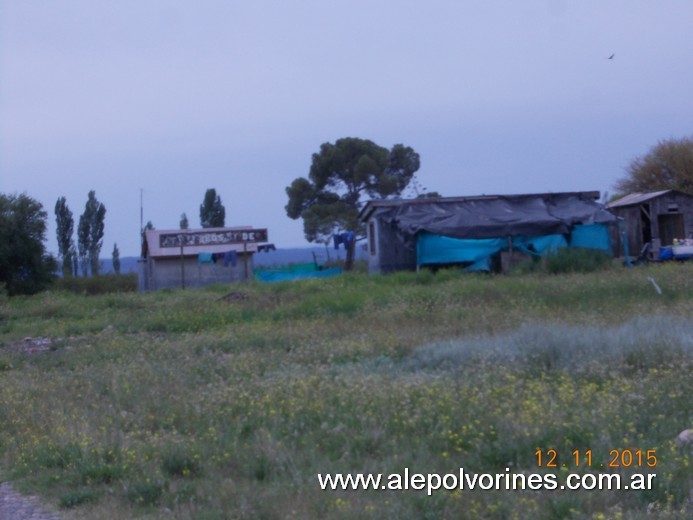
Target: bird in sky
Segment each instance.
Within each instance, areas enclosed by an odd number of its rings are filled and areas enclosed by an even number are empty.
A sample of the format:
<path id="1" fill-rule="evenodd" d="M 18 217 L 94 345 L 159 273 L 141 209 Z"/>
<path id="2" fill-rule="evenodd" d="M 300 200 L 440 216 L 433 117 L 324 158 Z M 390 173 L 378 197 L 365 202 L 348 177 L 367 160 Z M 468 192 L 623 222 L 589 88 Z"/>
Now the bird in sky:
<path id="1" fill-rule="evenodd" d="M 607 59 L 612 60 L 614 58 L 615 54 L 616 53 L 612 53 Z"/>

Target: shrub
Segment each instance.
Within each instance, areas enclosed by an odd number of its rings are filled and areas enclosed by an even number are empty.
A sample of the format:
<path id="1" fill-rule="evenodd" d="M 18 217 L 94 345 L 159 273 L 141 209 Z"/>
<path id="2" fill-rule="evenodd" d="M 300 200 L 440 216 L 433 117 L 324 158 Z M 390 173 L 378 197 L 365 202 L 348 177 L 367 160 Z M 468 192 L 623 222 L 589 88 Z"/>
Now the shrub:
<path id="1" fill-rule="evenodd" d="M 563 248 L 547 255 L 542 258 L 536 257 L 520 262 L 512 268 L 512 275 L 524 275 L 532 273 L 545 273 L 552 274 L 575 273 L 588 273 L 606 269 L 612 266 L 612 258 L 604 253 L 600 251 L 588 249 L 579 249 Z"/>
<path id="2" fill-rule="evenodd" d="M 129 273 L 120 275 L 115 274 L 111 274 L 88 277 L 72 277 L 58 278 L 54 283 L 54 287 L 60 290 L 66 290 L 78 294 L 95 295 L 111 293 L 133 292 L 137 291 L 137 273 Z"/>
<path id="3" fill-rule="evenodd" d="M 14 367 L 12 363 L 9 359 L 10 358 L 0 357 L 0 372 L 2 371 L 6 371 L 11 369 Z"/>
<path id="4" fill-rule="evenodd" d="M 605 269 L 611 266 L 612 260 L 610 256 L 598 250 L 584 249 L 573 249 L 567 248 L 557 250 L 556 252 L 549 255 L 544 259 L 544 268 L 549 274 L 572 273 L 578 272 L 583 273 L 587 273 Z"/>
<path id="5" fill-rule="evenodd" d="M 163 493 L 163 485 L 158 482 L 153 482 L 148 479 L 147 480 L 135 482 L 131 484 L 126 493 L 128 500 L 138 505 L 147 506 L 155 505 L 159 500 Z"/>
<path id="6" fill-rule="evenodd" d="M 80 465 L 79 471 L 82 481 L 87 484 L 94 483 L 101 483 L 110 484 L 119 479 L 123 475 L 124 471 L 122 466 L 118 464 L 107 464 L 96 461 L 90 461 Z"/>
<path id="7" fill-rule="evenodd" d="M 88 489 L 85 490 L 82 489 L 69 492 L 60 497 L 59 502 L 59 506 L 62 508 L 71 508 L 96 500 L 98 497 L 98 493 Z"/>
<path id="8" fill-rule="evenodd" d="M 192 450 L 179 446 L 175 446 L 170 448 L 162 454 L 161 468 L 164 473 L 172 477 L 185 477 L 198 475 L 201 471 L 201 466 L 199 461 L 199 457 L 194 454 Z"/>

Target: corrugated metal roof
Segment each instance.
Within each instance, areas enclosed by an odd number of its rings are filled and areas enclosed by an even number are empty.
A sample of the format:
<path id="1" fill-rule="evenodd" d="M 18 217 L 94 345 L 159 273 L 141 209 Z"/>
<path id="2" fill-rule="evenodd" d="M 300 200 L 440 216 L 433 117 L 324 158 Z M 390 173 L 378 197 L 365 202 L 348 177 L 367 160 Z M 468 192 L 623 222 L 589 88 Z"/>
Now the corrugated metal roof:
<path id="1" fill-rule="evenodd" d="M 607 208 L 621 207 L 625 206 L 636 205 L 658 197 L 673 191 L 672 189 L 654 192 L 642 193 L 632 193 L 607 204 Z"/>

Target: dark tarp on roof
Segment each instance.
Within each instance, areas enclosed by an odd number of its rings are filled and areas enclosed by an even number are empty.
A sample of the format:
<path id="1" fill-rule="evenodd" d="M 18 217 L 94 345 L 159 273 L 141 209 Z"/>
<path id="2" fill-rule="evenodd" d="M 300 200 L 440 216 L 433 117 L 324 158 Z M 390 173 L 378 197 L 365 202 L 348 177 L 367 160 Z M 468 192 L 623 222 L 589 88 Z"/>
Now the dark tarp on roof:
<path id="1" fill-rule="evenodd" d="M 568 233 L 575 224 L 612 223 L 617 219 L 598 203 L 577 193 L 551 194 L 531 196 L 501 196 L 448 200 L 443 199 L 426 201 L 426 203 L 410 203 L 414 201 L 403 201 L 399 204 L 384 205 L 375 211 L 379 218 L 395 226 L 405 235 L 413 236 L 422 231 L 455 238 L 489 238 L 522 235 L 533 236 Z"/>

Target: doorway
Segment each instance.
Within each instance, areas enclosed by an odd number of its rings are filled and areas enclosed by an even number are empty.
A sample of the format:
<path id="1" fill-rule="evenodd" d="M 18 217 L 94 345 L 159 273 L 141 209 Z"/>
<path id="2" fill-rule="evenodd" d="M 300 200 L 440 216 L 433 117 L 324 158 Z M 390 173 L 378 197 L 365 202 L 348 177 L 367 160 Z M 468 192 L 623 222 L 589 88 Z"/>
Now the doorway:
<path id="1" fill-rule="evenodd" d="M 684 218 L 683 214 L 680 213 L 676 214 L 662 214 L 658 215 L 658 222 L 659 234 L 662 246 L 672 245 L 674 238 L 685 238 L 685 233 Z"/>

